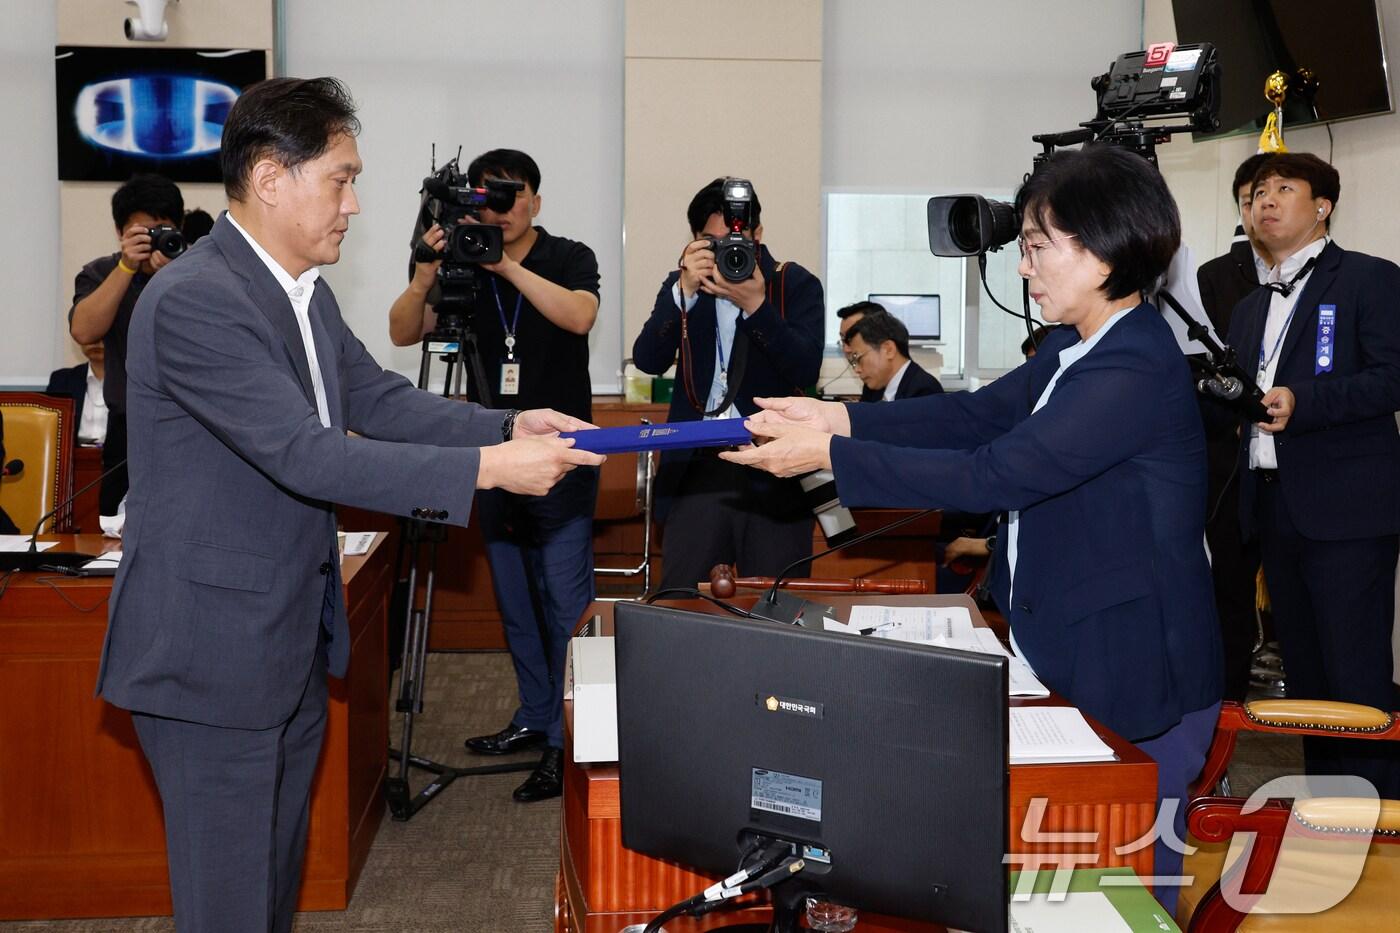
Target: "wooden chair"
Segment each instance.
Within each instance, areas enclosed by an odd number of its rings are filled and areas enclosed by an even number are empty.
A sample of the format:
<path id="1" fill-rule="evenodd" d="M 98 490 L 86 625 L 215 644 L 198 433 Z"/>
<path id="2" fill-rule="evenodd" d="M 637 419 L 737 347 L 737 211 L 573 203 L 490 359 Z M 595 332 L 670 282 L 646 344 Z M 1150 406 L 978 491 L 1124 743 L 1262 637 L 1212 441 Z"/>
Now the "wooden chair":
<path id="1" fill-rule="evenodd" d="M 7 477 L 0 481 L 0 502 L 16 525 L 26 534 L 33 530 L 39 519 L 70 496 L 73 482 L 72 463 L 75 431 L 72 400 L 36 393 L 0 392 L 0 416 L 3 420 L 5 463 L 22 460 L 24 470 L 17 476 Z M 62 533 L 72 531 L 72 505 L 61 510 L 47 530 Z"/>
<path id="2" fill-rule="evenodd" d="M 1195 877 L 1180 893 L 1176 919 L 1188 933 L 1325 931 L 1329 933 L 1374 932 L 1400 926 L 1400 801 L 1336 798 L 1270 800 L 1254 812 L 1243 813 L 1244 798 L 1208 795 L 1223 784 L 1229 759 L 1240 731 L 1385 741 L 1400 741 L 1400 723 L 1392 713 L 1354 704 L 1299 700 L 1263 700 L 1244 704 L 1225 702 L 1203 772 L 1191 789 L 1192 801 L 1187 810 L 1188 841 L 1199 848 L 1186 858 L 1182 874 Z M 1357 833 L 1370 833 L 1374 829 L 1359 878 L 1345 899 L 1321 913 L 1253 913 L 1243 910 L 1269 890 L 1274 898 L 1282 891 L 1297 903 L 1308 896 L 1347 888 L 1355 869 L 1340 847 L 1356 845 Z M 1239 853 L 1228 852 L 1235 833 L 1253 834 L 1253 844 Z M 1233 907 L 1222 894 L 1222 884 L 1241 893 Z"/>

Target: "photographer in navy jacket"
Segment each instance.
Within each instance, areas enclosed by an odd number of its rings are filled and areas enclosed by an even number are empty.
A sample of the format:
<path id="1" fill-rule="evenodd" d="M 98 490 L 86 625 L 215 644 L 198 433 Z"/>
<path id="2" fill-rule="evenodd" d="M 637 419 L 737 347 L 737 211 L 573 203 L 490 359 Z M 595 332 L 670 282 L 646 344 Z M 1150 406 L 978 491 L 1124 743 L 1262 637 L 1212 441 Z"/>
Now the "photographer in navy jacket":
<path id="1" fill-rule="evenodd" d="M 804 399 L 759 400 L 766 411 L 748 425 L 766 444 L 723 455 L 783 476 L 833 468 L 841 500 L 851 506 L 931 507 L 1010 514 L 998 536 L 996 601 L 1010 623 L 1013 644 L 1047 685 L 1136 744 L 1158 763 L 1159 800 L 1181 800 L 1202 765 L 1216 722 L 1222 688 L 1220 637 L 1203 539 L 1206 503 L 1205 439 L 1188 366 L 1165 319 L 1142 296 L 1166 270 L 1181 238 L 1177 207 L 1157 170 L 1137 155 L 1116 147 L 1092 147 L 1053 155 L 1023 186 L 1016 202 L 1022 216 L 1020 273 L 1047 321 L 1069 325 L 1051 330 L 1034 358 L 976 393 L 950 393 L 876 405 L 844 405 Z M 1175 875 L 1182 855 L 1159 840 L 1155 854 L 1157 875 Z M 1175 830 L 1184 839 L 1184 811 L 1178 806 Z M 1174 888 L 1157 892 L 1169 907 L 1175 903 Z"/>
<path id="2" fill-rule="evenodd" d="M 777 263 L 762 242 L 760 203 L 754 193 L 744 235 L 757 243 L 758 261 L 750 279 L 732 283 L 718 272 L 709 238 L 727 235 L 723 179 L 717 179 L 697 192 L 686 211 L 691 237 L 677 268 L 661 285 L 653 311 L 634 344 L 632 357 L 640 371 L 660 375 L 676 364 L 676 384 L 668 416 L 669 422 L 748 416 L 758 411 L 754 397 L 798 394 L 816 382 L 821 365 L 824 318 L 823 290 L 819 280 L 796 262 Z M 663 451 L 655 488 L 656 514 L 664 526 L 662 588 L 695 586 L 717 562 L 734 564 L 745 574 L 770 576 L 811 553 L 813 519 L 796 479 L 777 480 L 721 461 L 710 450 Z"/>

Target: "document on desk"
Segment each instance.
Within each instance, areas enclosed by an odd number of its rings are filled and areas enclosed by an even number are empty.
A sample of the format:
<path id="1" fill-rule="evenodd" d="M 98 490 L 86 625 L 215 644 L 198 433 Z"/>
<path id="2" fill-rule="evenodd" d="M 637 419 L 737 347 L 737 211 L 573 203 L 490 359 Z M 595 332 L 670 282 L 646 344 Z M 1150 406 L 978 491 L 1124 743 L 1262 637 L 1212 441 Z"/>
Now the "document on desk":
<path id="1" fill-rule="evenodd" d="M 1134 929 L 1102 891 L 1083 891 L 1067 895 L 1063 900 L 1052 901 L 1042 895 L 1027 902 L 1012 902 L 1009 906 L 1008 919 L 1010 933 L 1082 933 L 1088 929 L 1099 933 L 1131 933 Z"/>
<path id="2" fill-rule="evenodd" d="M 1011 707 L 1009 711 L 1009 756 L 1012 764 L 1029 764 L 1067 762 L 1091 762 L 1116 760 L 1112 749 L 1102 741 L 1089 725 L 1080 710 L 1067 706 Z"/>
<path id="3" fill-rule="evenodd" d="M 0 553 L 25 552 L 29 551 L 29 535 L 0 535 Z M 56 546 L 57 542 L 49 541 L 37 541 L 35 550 L 40 551 L 48 550 Z"/>
<path id="4" fill-rule="evenodd" d="M 991 629 L 973 625 L 970 611 L 964 607 L 902 607 L 858 606 L 851 608 L 849 627 L 873 636 L 968 651 L 998 655 L 1008 658 L 1009 696 L 1040 698 L 1049 696 L 1050 692 L 1038 679 L 1025 661 L 1007 651 Z"/>

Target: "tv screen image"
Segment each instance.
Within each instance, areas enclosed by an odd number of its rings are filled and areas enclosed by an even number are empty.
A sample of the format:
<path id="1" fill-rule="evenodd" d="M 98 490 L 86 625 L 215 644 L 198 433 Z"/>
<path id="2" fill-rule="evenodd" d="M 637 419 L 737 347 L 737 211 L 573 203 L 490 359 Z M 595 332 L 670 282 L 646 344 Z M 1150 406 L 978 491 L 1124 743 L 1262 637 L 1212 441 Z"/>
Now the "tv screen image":
<path id="1" fill-rule="evenodd" d="M 1004 658 L 825 631 L 782 623 L 732 618 L 622 602 L 615 610 L 617 694 L 622 840 L 627 848 L 723 877 L 736 870 L 741 854 L 750 844 L 792 844 L 808 865 L 793 883 L 866 911 L 935 922 L 980 933 L 1004 933 L 1008 926 L 1006 853 L 1008 843 L 1007 676 Z"/>
<path id="2" fill-rule="evenodd" d="M 1389 112 L 1393 109 L 1378 9 L 1374 0 L 1350 0 L 1344 3 L 1319 4 L 1310 0 L 1172 0 L 1179 43 L 1209 42 L 1215 44 L 1221 69 L 1220 130 L 1207 136 L 1260 131 L 1273 107 L 1264 97 L 1265 78 L 1278 69 L 1288 75 L 1290 88 L 1284 106 L 1284 132 L 1287 128 Z M 1304 69 L 1311 75 L 1314 87 L 1299 73 Z"/>
<path id="3" fill-rule="evenodd" d="M 936 341 L 941 339 L 941 297 L 937 294 L 870 294 L 867 299 L 879 304 L 905 325 L 912 341 L 926 340 Z"/>
<path id="4" fill-rule="evenodd" d="M 220 182 L 218 155 L 223 124 L 232 105 L 244 88 L 267 77 L 266 51 L 260 50 L 71 47 L 59 46 L 55 53 L 59 179 L 66 181 L 124 181 L 137 172 L 155 172 L 177 182 Z"/>

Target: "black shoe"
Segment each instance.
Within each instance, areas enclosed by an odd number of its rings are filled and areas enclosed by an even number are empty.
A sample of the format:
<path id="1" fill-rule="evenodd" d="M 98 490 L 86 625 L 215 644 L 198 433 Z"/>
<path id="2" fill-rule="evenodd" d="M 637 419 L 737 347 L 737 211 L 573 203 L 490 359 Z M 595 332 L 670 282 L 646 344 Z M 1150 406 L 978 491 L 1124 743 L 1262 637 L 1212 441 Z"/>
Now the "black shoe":
<path id="1" fill-rule="evenodd" d="M 545 751 L 540 762 L 528 778 L 512 793 L 515 801 L 525 803 L 534 802 L 560 796 L 562 792 L 562 778 L 563 756 L 562 749 L 549 747 Z"/>
<path id="2" fill-rule="evenodd" d="M 521 727 L 511 724 L 498 733 L 468 738 L 464 743 L 467 749 L 480 754 L 501 755 L 537 747 L 545 743 L 547 736 L 545 732 Z"/>

